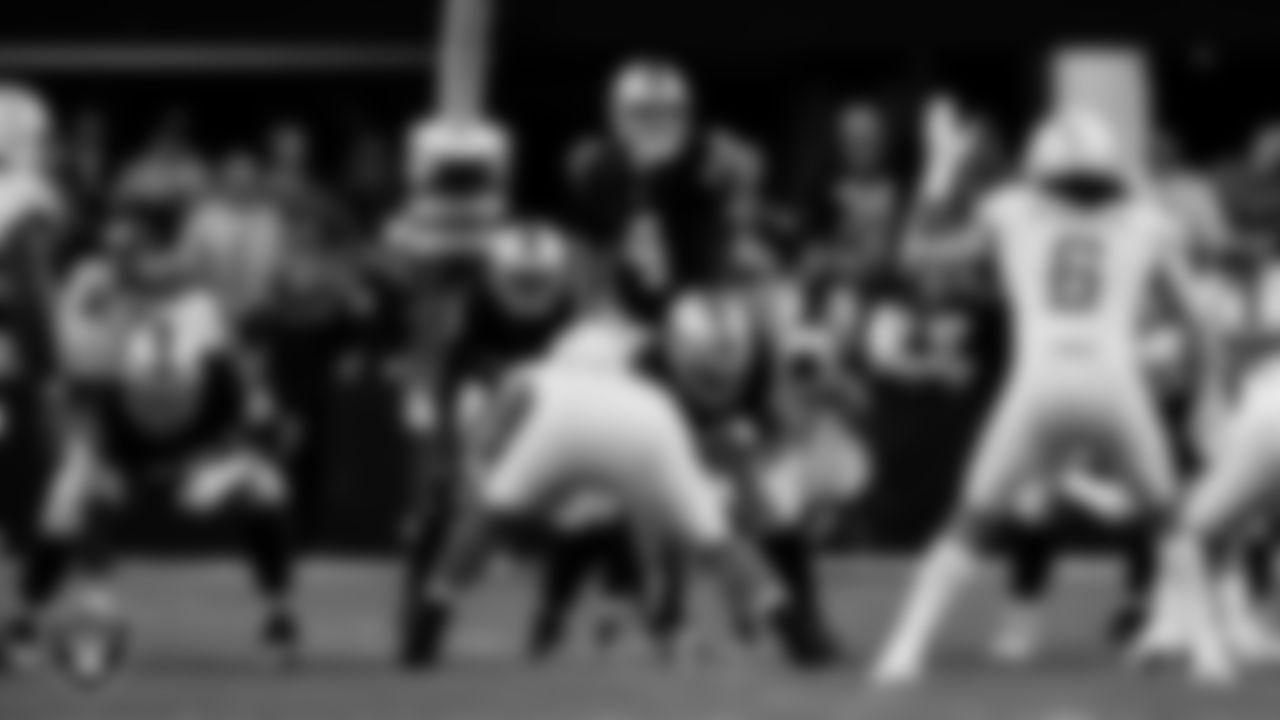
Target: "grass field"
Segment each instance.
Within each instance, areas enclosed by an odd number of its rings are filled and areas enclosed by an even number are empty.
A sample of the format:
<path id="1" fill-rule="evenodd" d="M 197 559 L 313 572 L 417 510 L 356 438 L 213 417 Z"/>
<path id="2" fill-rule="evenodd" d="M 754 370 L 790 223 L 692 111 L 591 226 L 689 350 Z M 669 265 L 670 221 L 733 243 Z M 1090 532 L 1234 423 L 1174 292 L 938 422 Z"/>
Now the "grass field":
<path id="1" fill-rule="evenodd" d="M 318 561 L 306 572 L 305 603 L 310 638 L 305 666 L 287 673 L 274 668 L 256 651 L 256 615 L 238 568 L 227 562 L 138 566 L 126 573 L 124 587 L 136 622 L 136 651 L 129 670 L 110 686 L 91 693 L 73 688 L 49 670 L 0 678 L 0 720 L 654 720 L 852 719 L 856 720 L 1275 720 L 1280 710 L 1280 674 L 1263 673 L 1231 691 L 1208 693 L 1188 688 L 1178 677 L 1145 675 L 1119 668 L 1105 653 L 1100 630 L 1115 597 L 1115 582 L 1105 566 L 1077 563 L 1061 579 L 1051 615 L 1052 637 L 1044 658 L 1031 668 L 1016 670 L 991 666 L 984 655 L 1000 585 L 989 578 L 980 583 L 948 627 L 934 678 L 909 691 L 874 691 L 860 682 L 861 661 L 879 639 L 900 597 L 906 566 L 892 561 L 852 560 L 830 567 L 828 590 L 833 609 L 855 653 L 851 666 L 817 675 L 798 676 L 766 657 L 741 653 L 707 663 L 662 667 L 635 648 L 602 655 L 580 643 L 561 659 L 542 666 L 528 665 L 518 653 L 529 606 L 526 584 L 516 577 L 493 579 L 467 608 L 449 666 L 431 675 L 406 676 L 391 666 L 393 579 L 389 566 L 358 562 Z"/>

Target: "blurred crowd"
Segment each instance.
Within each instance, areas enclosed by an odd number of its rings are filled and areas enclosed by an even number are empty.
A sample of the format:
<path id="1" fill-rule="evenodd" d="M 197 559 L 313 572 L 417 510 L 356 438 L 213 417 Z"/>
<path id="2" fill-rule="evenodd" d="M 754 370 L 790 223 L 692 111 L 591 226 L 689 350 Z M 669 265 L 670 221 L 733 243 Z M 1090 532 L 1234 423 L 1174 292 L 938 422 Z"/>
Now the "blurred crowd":
<path id="1" fill-rule="evenodd" d="M 804 286 L 796 313 L 820 316 L 843 336 L 847 358 L 875 391 L 874 422 L 866 423 L 882 474 L 894 477 L 886 502 L 928 492 L 941 508 L 945 488 L 979 415 L 1002 360 L 1002 311 L 980 277 L 928 274 L 901 267 L 896 251 L 922 178 L 909 162 L 927 153 L 923 112 L 892 112 L 871 100 L 851 98 L 826 119 L 816 158 L 784 194 L 780 174 L 797 163 L 745 137 L 697 95 L 697 81 L 675 65 L 657 59 L 630 66 L 652 66 L 647 86 L 624 71 L 603 94 L 604 121 L 598 130 L 563 147 L 563 175 L 534 180 L 555 187 L 556 202 L 538 209 L 608 264 L 623 268 L 620 285 L 639 308 L 661 306 L 660 296 L 725 273 L 775 277 L 781 272 Z M 338 151 L 346 161 L 319 168 L 316 141 L 303 120 L 263 128 L 260 140 L 212 153 L 196 141 L 191 118 L 172 112 L 132 152 L 117 153 L 103 119 L 89 114 L 67 124 L 57 154 L 63 185 L 75 198 L 76 248 L 89 248 L 100 240 L 103 216 L 122 203 L 143 208 L 166 236 L 239 236 L 265 257 L 302 246 L 341 258 L 377 243 L 393 217 L 414 195 L 405 138 L 363 134 Z M 1161 136 L 1156 153 L 1171 205 L 1209 235 L 1270 246 L 1280 225 L 1280 128 L 1264 127 L 1238 156 L 1205 167 L 1183 158 L 1174 132 Z M 964 207 L 1009 173 L 1018 139 L 985 118 L 983 108 L 963 107 L 958 110 L 979 133 L 952 202 Z M 935 514 L 915 503 L 888 524 L 907 537 L 925 530 Z M 928 458 L 912 451 L 916 431 L 932 423 L 939 450 Z M 255 291 L 247 287 L 230 292 L 251 305 Z M 324 380 L 318 377 L 299 394 L 313 397 Z M 506 128 L 520 156 L 520 127 Z M 226 275 L 245 286 L 254 284 L 248 273 Z M 314 353 L 314 337 L 299 355 Z"/>

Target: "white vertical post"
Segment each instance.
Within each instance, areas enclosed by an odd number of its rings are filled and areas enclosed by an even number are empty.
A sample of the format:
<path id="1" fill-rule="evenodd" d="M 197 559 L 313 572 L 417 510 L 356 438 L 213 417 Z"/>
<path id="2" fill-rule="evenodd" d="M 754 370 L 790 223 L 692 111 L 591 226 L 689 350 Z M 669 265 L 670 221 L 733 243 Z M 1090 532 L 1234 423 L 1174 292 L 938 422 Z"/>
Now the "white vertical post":
<path id="1" fill-rule="evenodd" d="M 458 118 L 473 118 L 485 114 L 492 40 L 492 23 L 496 0 L 442 0 L 443 13 L 437 44 L 438 48 L 436 110 L 443 115 Z"/>
<path id="2" fill-rule="evenodd" d="M 1087 107 L 1097 111 L 1113 124 L 1133 162 L 1142 163 L 1148 155 L 1155 121 L 1153 78 L 1147 55 L 1140 48 L 1124 45 L 1082 45 L 1062 47 L 1050 59 L 1051 108 Z"/>

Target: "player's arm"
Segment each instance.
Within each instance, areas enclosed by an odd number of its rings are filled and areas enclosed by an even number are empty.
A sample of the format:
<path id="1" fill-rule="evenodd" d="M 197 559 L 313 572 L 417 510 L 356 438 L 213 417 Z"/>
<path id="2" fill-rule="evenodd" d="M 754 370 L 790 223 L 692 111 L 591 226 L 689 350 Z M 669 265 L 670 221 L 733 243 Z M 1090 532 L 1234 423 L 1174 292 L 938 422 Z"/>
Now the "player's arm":
<path id="1" fill-rule="evenodd" d="M 1191 339 L 1194 362 L 1197 369 L 1196 390 L 1197 406 L 1195 436 L 1206 440 L 1207 425 L 1213 423 L 1220 415 L 1231 394 L 1232 379 L 1234 374 L 1230 350 L 1232 339 L 1217 330 L 1223 325 L 1213 321 L 1212 307 L 1203 290 L 1204 280 L 1197 275 L 1185 243 L 1166 242 L 1160 257 L 1160 277 L 1173 309 L 1179 316 Z M 1170 232 L 1183 232 L 1183 227 L 1174 227 Z"/>

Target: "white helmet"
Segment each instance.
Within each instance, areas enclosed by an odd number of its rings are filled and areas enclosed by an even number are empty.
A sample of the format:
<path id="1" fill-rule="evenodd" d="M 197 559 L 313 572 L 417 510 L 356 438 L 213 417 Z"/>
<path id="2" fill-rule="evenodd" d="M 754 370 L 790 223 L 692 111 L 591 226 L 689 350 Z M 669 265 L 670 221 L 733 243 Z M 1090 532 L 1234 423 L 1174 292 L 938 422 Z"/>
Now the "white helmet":
<path id="1" fill-rule="evenodd" d="M 1032 139 L 1025 161 L 1024 169 L 1028 175 L 1041 178 L 1052 178 L 1081 173 L 1123 179 L 1129 175 L 1130 166 L 1121 147 L 1120 141 L 1113 129 L 1101 115 L 1084 109 L 1072 109 L 1052 116 L 1037 129 Z"/>
<path id="2" fill-rule="evenodd" d="M 503 177 L 510 171 L 512 150 L 508 134 L 500 125 L 484 120 L 470 120 L 443 118 L 434 118 L 420 122 L 412 128 L 409 141 L 408 172 L 412 181 L 421 181 L 431 177 L 444 168 L 459 164 L 469 164 L 489 169 Z"/>
<path id="3" fill-rule="evenodd" d="M 0 84 L 0 164 L 8 166 L 33 167 L 42 161 L 52 129 L 51 113 L 42 98 L 30 89 L 17 84 Z"/>

